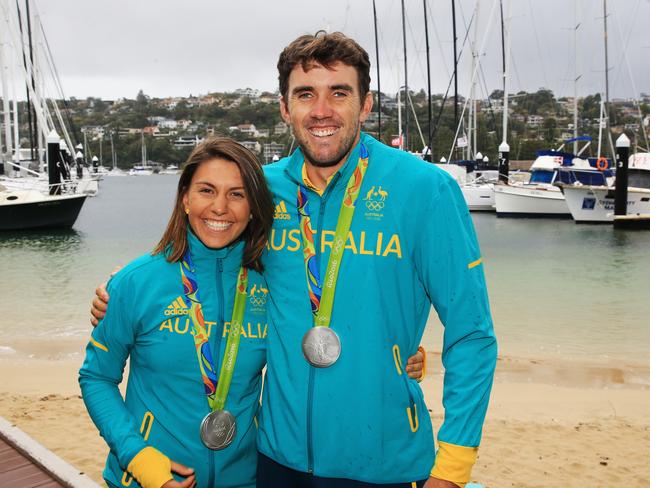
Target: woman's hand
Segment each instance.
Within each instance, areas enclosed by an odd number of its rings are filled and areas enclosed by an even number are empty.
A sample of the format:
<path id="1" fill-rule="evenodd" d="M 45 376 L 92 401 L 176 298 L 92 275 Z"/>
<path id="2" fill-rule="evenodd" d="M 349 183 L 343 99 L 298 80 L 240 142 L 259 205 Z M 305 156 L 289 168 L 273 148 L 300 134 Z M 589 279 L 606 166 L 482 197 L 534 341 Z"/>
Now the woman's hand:
<path id="1" fill-rule="evenodd" d="M 423 347 L 420 346 L 416 354 L 410 357 L 407 362 L 406 369 L 409 378 L 421 381 L 424 379 L 426 372 L 426 352 Z"/>
<path id="2" fill-rule="evenodd" d="M 166 482 L 161 488 L 194 488 L 196 485 L 196 480 L 194 470 L 178 463 L 171 461 L 171 471 L 181 476 L 186 477 L 185 481 L 178 482 L 173 479 Z"/>
<path id="3" fill-rule="evenodd" d="M 106 314 L 109 298 L 106 288 L 108 282 L 104 282 L 97 287 L 95 291 L 95 296 L 91 304 L 91 323 L 95 328 L 101 319 L 103 319 Z M 123 266 L 118 266 L 111 271 L 110 277 L 114 276 Z"/>

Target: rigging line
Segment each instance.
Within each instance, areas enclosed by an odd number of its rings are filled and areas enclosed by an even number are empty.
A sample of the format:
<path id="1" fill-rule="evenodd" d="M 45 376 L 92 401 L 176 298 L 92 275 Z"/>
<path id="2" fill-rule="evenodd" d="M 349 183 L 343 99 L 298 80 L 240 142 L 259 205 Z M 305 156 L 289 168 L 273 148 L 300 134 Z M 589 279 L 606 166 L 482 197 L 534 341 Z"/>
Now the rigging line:
<path id="1" fill-rule="evenodd" d="M 426 145 L 423 135 L 417 116 L 415 109 L 410 93 L 407 93 L 407 98 L 410 103 L 411 108 L 413 113 L 417 129 L 422 143 L 422 144 L 423 149 Z"/>
<path id="2" fill-rule="evenodd" d="M 499 0 L 494 0 L 490 13 L 488 17 L 487 28 L 484 34 L 483 39 L 481 43 L 481 47 L 480 52 L 483 52 L 490 32 L 491 22 L 493 18 L 496 6 Z M 461 126 L 460 122 L 457 127 L 450 151 L 448 160 L 450 160 L 454 150 L 458 136 Z M 470 98 L 466 98 L 464 103 L 462 112 L 460 115 L 459 120 L 463 119 Z M 474 81 L 478 71 L 478 63 L 474 68 L 470 82 L 470 87 Z M 469 29 L 466 33 L 469 34 Z"/>
<path id="3" fill-rule="evenodd" d="M 632 79 L 631 72 L 629 69 L 629 64 L 627 60 L 627 51 L 633 27 L 632 25 L 627 32 L 628 37 L 625 40 L 623 37 L 622 31 L 620 27 L 620 23 L 616 14 L 610 13 L 616 23 L 617 29 L 621 43 L 623 47 L 622 51 L 626 64 L 628 64 L 628 70 L 631 82 L 633 86 L 633 90 L 636 96 L 637 91 L 634 87 L 634 80 Z M 616 71 L 615 78 L 613 81 L 612 85 L 616 85 L 619 81 L 619 77 L 620 79 L 623 75 L 620 71 Z M 636 9 L 633 18 L 634 20 L 636 17 Z M 639 4 L 637 2 L 637 9 Z"/>
<path id="4" fill-rule="evenodd" d="M 375 45 L 376 66 L 377 78 L 377 101 L 378 109 L 377 107 L 378 121 L 378 134 L 377 139 L 381 141 L 381 95 L 379 54 L 379 43 L 378 34 L 377 17 L 375 0 L 372 0 L 373 12 L 374 23 Z"/>
<path id="5" fill-rule="evenodd" d="M 40 14 L 38 17 L 38 21 L 45 47 L 45 58 L 49 67 L 55 86 L 61 96 L 62 101 L 65 108 L 65 118 L 71 130 L 75 143 L 79 143 L 80 139 L 76 126 L 71 118 L 69 105 L 65 95 L 63 89 L 50 46 L 41 19 Z M 69 144 L 74 143 L 67 133 L 65 126 L 63 126 L 62 130 L 65 134 Z M 60 118 L 59 108 L 54 98 L 52 101 Z M 63 124 L 62 120 L 60 123 Z"/>
<path id="6" fill-rule="evenodd" d="M 433 25 L 433 31 L 436 37 L 437 43 L 438 48 L 444 70 L 447 78 L 451 77 L 448 67 L 448 63 L 446 57 L 442 48 L 442 42 L 439 36 L 438 29 L 435 23 L 436 16 L 433 15 L 431 9 L 431 2 L 427 7 L 429 11 L 429 15 L 428 17 L 431 21 Z"/>
<path id="7" fill-rule="evenodd" d="M 623 50 L 623 57 L 632 86 L 633 91 L 635 99 L 633 103 L 636 107 L 640 121 L 640 132 L 642 132 L 645 142 L 646 146 L 650 151 L 650 145 L 648 142 L 648 137 L 645 129 L 643 125 L 643 116 L 637 99 L 636 98 L 638 95 L 640 98 L 640 93 L 638 92 L 627 55 L 627 44 Z M 617 27 L 617 31 L 622 42 L 622 31 L 618 19 L 615 15 L 614 17 Z M 628 41 L 629 43 L 629 36 Z"/>
<path id="8" fill-rule="evenodd" d="M 535 21 L 535 17 L 533 13 L 533 7 L 531 1 L 532 0 L 528 0 L 528 3 L 531 14 L 531 21 L 536 42 L 537 49 L 540 62 L 542 70 L 545 86 L 550 88 L 548 80 L 546 76 L 547 71 L 545 66 L 543 54 L 540 43 Z"/>
<path id="9" fill-rule="evenodd" d="M 419 70 L 422 79 L 426 79 L 426 72 L 424 67 L 422 63 L 421 56 L 416 56 L 416 66 Z M 417 45 L 413 29 L 407 16 L 406 22 L 411 36 L 412 45 L 417 46 Z M 424 51 L 416 49 L 415 48 L 415 52 L 423 55 Z M 422 37 L 419 38 L 422 40 Z"/>
<path id="10" fill-rule="evenodd" d="M 399 60 L 400 62 L 399 53 L 393 49 L 392 54 L 390 51 L 386 51 L 385 57 L 388 57 L 390 67 L 389 72 L 391 72 L 394 81 L 398 87 L 400 86 L 399 69 Z M 383 46 L 396 46 L 398 41 L 396 40 L 393 42 L 386 42 L 384 36 L 384 32 L 378 25 L 378 30 L 380 42 Z"/>
<path id="11" fill-rule="evenodd" d="M 30 157 L 34 160 L 34 133 L 38 128 L 38 121 L 32 121 L 32 115 L 36 116 L 33 107 L 34 102 L 30 99 L 30 78 L 32 81 L 34 75 L 32 69 L 28 69 L 28 63 L 26 53 L 26 48 L 25 33 L 23 27 L 22 15 L 18 0 L 16 0 L 16 5 L 19 33 L 20 31 L 20 47 L 22 54 L 23 65 L 25 70 L 26 96 L 26 109 L 27 113 L 29 134 L 30 152 Z M 28 37 L 31 43 L 31 37 L 29 34 Z M 31 86 L 32 90 L 35 87 Z"/>
<path id="12" fill-rule="evenodd" d="M 70 127 L 75 140 L 74 142 L 79 142 L 80 138 L 75 124 L 71 117 L 67 98 L 66 98 L 61 81 L 61 78 L 58 72 L 45 30 L 39 14 L 38 21 L 45 47 L 45 58 L 48 64 L 56 88 L 61 97 L 65 110 L 65 117 Z"/>
<path id="13" fill-rule="evenodd" d="M 398 90 L 401 85 L 400 78 L 400 54 L 395 50 L 391 53 L 387 53 L 386 56 L 389 60 L 390 71 L 393 77 L 393 80 L 396 85 Z M 397 46 L 397 41 L 390 43 L 386 43 L 383 37 L 383 33 L 380 27 L 379 34 L 380 40 L 383 45 L 388 45 Z"/>
<path id="14" fill-rule="evenodd" d="M 510 65 L 514 71 L 519 87 L 519 91 L 525 91 L 523 88 L 523 84 L 519 75 L 519 74 L 516 63 L 515 64 L 514 55 L 513 57 L 511 52 L 509 56 L 510 64 Z"/>
<path id="15" fill-rule="evenodd" d="M 485 89 L 486 99 L 490 108 L 489 112 L 491 117 L 494 124 L 497 141 L 501 140 L 499 134 L 499 126 L 497 121 L 492 104 L 492 100 L 488 91 L 486 77 L 482 65 L 479 66 L 480 74 L 479 79 L 483 80 L 484 91 Z"/>
<path id="16" fill-rule="evenodd" d="M 451 86 L 454 80 L 454 75 L 451 75 L 449 83 L 443 99 L 441 105 L 438 115 L 435 122 L 432 127 L 432 133 L 431 138 L 433 140 L 437 131 L 438 123 L 442 114 L 445 104 L 448 98 L 448 94 Z M 461 46 L 461 50 L 458 54 L 458 60 L 460 60 L 465 47 L 465 44 L 470 32 L 471 25 L 473 21 L 473 15 L 469 26 L 466 32 L 465 37 Z M 485 42 L 482 47 L 483 49 L 485 46 Z"/>

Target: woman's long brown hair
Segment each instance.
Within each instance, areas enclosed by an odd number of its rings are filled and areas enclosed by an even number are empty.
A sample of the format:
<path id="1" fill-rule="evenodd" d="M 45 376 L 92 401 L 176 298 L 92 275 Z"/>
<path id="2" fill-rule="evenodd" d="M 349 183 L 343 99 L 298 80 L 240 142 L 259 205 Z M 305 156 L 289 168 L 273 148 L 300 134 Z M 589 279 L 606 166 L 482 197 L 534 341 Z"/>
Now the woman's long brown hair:
<path id="1" fill-rule="evenodd" d="M 163 253 L 169 262 L 177 262 L 182 259 L 188 247 L 187 233 L 188 221 L 182 200 L 189 188 L 193 177 L 197 169 L 202 163 L 215 159 L 223 159 L 235 163 L 240 170 L 252 217 L 239 239 L 245 242 L 242 265 L 259 272 L 263 271 L 261 259 L 273 221 L 273 202 L 259 162 L 254 154 L 232 139 L 219 137 L 206 139 L 194 149 L 183 166 L 178 185 L 174 208 L 166 229 L 161 239 L 154 249 L 152 255 Z"/>

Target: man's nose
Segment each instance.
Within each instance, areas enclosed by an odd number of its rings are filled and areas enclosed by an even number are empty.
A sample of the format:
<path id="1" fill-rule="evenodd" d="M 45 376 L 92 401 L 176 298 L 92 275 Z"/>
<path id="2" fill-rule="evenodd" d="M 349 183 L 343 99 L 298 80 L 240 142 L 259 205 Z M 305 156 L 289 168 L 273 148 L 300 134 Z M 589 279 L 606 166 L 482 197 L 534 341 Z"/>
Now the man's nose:
<path id="1" fill-rule="evenodd" d="M 322 119 L 327 118 L 332 116 L 332 108 L 328 97 L 320 96 L 315 99 L 311 112 L 311 116 L 318 119 Z"/>

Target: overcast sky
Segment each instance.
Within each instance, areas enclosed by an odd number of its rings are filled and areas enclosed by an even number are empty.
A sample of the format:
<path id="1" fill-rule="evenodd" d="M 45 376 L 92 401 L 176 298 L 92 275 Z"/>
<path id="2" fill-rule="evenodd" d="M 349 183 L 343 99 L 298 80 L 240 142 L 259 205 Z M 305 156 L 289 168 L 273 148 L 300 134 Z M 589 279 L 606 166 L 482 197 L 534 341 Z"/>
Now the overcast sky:
<path id="1" fill-rule="evenodd" d="M 274 91 L 277 87 L 276 59 L 283 47 L 299 35 L 323 29 L 341 31 L 357 40 L 370 54 L 372 65 L 372 88 L 376 88 L 376 58 L 371 0 L 344 1 L 272 0 L 207 1 L 187 0 L 30 0 L 40 15 L 66 96 L 97 96 L 107 99 L 136 96 L 139 89 L 154 97 L 195 95 L 246 87 Z M 574 65 L 579 76 L 578 93 L 584 95 L 604 91 L 603 1 L 597 0 L 515 0 L 503 0 L 506 15 L 510 9 L 512 73 L 509 91 L 533 91 L 546 86 L 561 95 L 573 95 Z M 609 0 L 610 97 L 631 97 L 650 90 L 650 0 Z M 468 39 L 476 44 L 481 64 L 479 97 L 501 86 L 501 50 L 498 0 L 479 0 L 478 14 Z M 401 4 L 399 0 L 376 0 L 379 30 L 379 60 L 382 92 L 395 92 L 404 81 L 402 46 Z M 445 92 L 453 68 L 451 0 L 428 0 L 430 53 L 433 93 Z M 409 87 L 426 90 L 425 32 L 422 0 L 406 0 Z M 457 0 L 458 51 L 462 50 L 458 91 L 467 95 L 471 75 L 469 46 L 462 47 L 467 25 L 475 11 L 476 0 Z M 579 21 L 577 58 L 574 50 L 573 29 L 575 23 Z"/>

